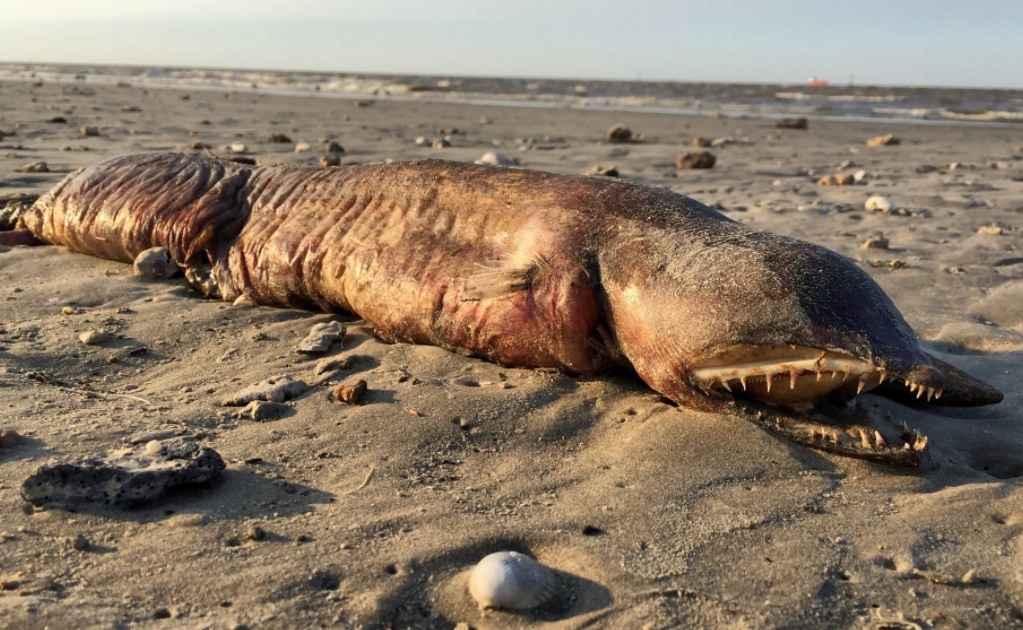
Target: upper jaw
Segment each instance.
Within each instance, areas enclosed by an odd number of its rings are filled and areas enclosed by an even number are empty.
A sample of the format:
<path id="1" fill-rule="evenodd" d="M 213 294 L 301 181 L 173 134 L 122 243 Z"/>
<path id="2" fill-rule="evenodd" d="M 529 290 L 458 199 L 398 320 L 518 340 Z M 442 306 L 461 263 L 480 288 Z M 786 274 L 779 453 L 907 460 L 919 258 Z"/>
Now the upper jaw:
<path id="1" fill-rule="evenodd" d="M 743 391 L 748 397 L 774 405 L 795 407 L 804 406 L 834 392 L 850 397 L 871 389 L 888 380 L 903 382 L 918 399 L 926 396 L 928 401 L 941 397 L 943 380 L 940 372 L 927 364 L 920 363 L 907 370 L 891 371 L 845 352 L 793 345 L 775 346 L 761 346 L 738 344 L 709 354 L 689 365 L 688 376 L 698 388 L 709 393 L 714 390 Z"/>

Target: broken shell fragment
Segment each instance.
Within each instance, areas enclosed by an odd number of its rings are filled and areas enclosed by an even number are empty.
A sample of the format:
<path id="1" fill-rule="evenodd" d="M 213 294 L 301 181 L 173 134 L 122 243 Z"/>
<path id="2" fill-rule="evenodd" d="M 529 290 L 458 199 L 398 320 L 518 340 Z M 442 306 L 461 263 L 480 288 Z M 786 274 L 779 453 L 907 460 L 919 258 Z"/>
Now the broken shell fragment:
<path id="1" fill-rule="evenodd" d="M 525 610 L 541 606 L 553 599 L 557 589 L 557 581 L 554 572 L 527 555 L 512 551 L 503 551 L 490 554 L 482 559 L 472 570 L 469 577 L 469 593 L 481 608 L 489 608 Z"/>
<path id="2" fill-rule="evenodd" d="M 167 249 L 162 247 L 153 247 L 140 252 L 134 261 L 134 274 L 147 279 L 167 279 L 175 276 L 181 271 Z"/>
<path id="3" fill-rule="evenodd" d="M 346 326 L 338 321 L 330 321 L 316 324 L 312 327 L 308 335 L 302 340 L 297 348 L 298 352 L 310 354 L 322 354 L 327 352 L 333 344 L 341 340 L 346 333 Z"/>

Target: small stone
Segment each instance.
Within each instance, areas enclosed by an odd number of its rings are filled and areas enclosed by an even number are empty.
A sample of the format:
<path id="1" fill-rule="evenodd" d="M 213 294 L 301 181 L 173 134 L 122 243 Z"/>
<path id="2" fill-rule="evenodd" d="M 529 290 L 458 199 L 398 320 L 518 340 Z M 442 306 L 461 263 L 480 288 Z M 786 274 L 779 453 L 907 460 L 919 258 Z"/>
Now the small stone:
<path id="1" fill-rule="evenodd" d="M 82 534 L 77 534 L 76 536 L 67 538 L 68 547 L 74 550 L 81 551 L 87 550 L 90 546 L 90 541 Z"/>
<path id="2" fill-rule="evenodd" d="M 882 232 L 869 238 L 863 243 L 862 248 L 866 249 L 870 248 L 887 249 L 889 248 L 889 239 L 884 236 Z"/>
<path id="3" fill-rule="evenodd" d="M 243 143 L 234 143 L 229 146 L 230 151 L 235 154 L 245 154 L 248 150 L 247 146 Z"/>
<path id="4" fill-rule="evenodd" d="M 831 186 L 845 186 L 852 185 L 856 183 L 854 176 L 850 174 L 843 174 L 839 175 L 828 175 L 820 178 L 817 184 Z"/>
<path id="5" fill-rule="evenodd" d="M 264 540 L 266 536 L 266 532 L 261 527 L 257 526 L 251 526 L 244 532 L 244 539 L 254 541 L 259 541 Z"/>
<path id="6" fill-rule="evenodd" d="M 424 136 L 419 136 L 414 140 L 414 144 L 421 146 L 427 146 L 432 144 L 432 140 Z"/>
<path id="7" fill-rule="evenodd" d="M 20 436 L 14 429 L 4 429 L 0 431 L 0 448 L 11 448 L 16 444 L 20 437 Z"/>
<path id="8" fill-rule="evenodd" d="M 598 165 L 588 170 L 583 174 L 590 176 L 620 177 L 620 173 L 615 165 L 607 166 Z"/>
<path id="9" fill-rule="evenodd" d="M 289 144 L 293 142 L 287 135 L 280 133 L 272 133 L 268 140 L 271 143 L 276 143 Z"/>
<path id="10" fill-rule="evenodd" d="M 291 411 L 291 407 L 282 403 L 269 401 L 257 400 L 251 401 L 237 413 L 238 417 L 252 419 L 253 421 L 260 422 L 279 419 L 285 416 Z"/>
<path id="11" fill-rule="evenodd" d="M 691 146 L 695 148 L 707 148 L 711 146 L 712 140 L 707 138 L 701 137 L 694 137 L 691 142 Z"/>
<path id="12" fill-rule="evenodd" d="M 145 448 L 146 452 L 151 455 L 155 455 L 160 453 L 162 451 L 163 447 L 162 443 L 158 440 L 154 439 L 146 443 Z"/>
<path id="13" fill-rule="evenodd" d="M 608 130 L 606 138 L 608 142 L 615 143 L 620 143 L 633 141 L 637 139 L 629 128 L 619 124 L 616 124 Z"/>
<path id="14" fill-rule="evenodd" d="M 342 358 L 327 358 L 322 360 L 317 363 L 314 369 L 314 373 L 317 375 L 321 375 L 332 372 L 349 368 L 351 362 L 349 357 Z"/>
<path id="15" fill-rule="evenodd" d="M 81 334 L 79 338 L 85 345 L 98 345 L 110 340 L 112 336 L 109 332 L 101 330 L 91 330 Z"/>
<path id="16" fill-rule="evenodd" d="M 319 157 L 319 166 L 322 168 L 337 167 L 341 166 L 341 159 L 340 154 L 330 154 Z"/>
<path id="17" fill-rule="evenodd" d="M 515 166 L 518 161 L 503 154 L 498 152 L 487 152 L 474 162 L 479 165 L 485 165 L 507 167 Z"/>
<path id="18" fill-rule="evenodd" d="M 242 294 L 235 299 L 232 303 L 232 305 L 237 306 L 243 306 L 252 307 L 256 305 L 254 301 L 250 296 L 246 294 Z"/>
<path id="19" fill-rule="evenodd" d="M 62 124 L 67 124 L 68 122 L 65 117 L 61 116 L 56 116 L 45 121 L 49 123 Z"/>
<path id="20" fill-rule="evenodd" d="M 295 153 L 309 152 L 311 149 L 311 145 L 307 142 L 300 142 L 295 145 L 294 150 Z"/>
<path id="21" fill-rule="evenodd" d="M 210 145 L 204 143 L 199 141 L 195 141 L 189 146 L 193 150 L 197 150 L 199 151 L 211 149 Z"/>
<path id="22" fill-rule="evenodd" d="M 980 227 L 976 232 L 981 235 L 994 236 L 1004 235 L 1004 230 L 1001 226 L 995 225 L 988 225 Z"/>
<path id="23" fill-rule="evenodd" d="M 351 405 L 358 405 L 368 389 L 367 384 L 365 380 L 360 379 L 352 383 L 345 383 L 336 387 L 333 392 L 333 396 L 336 401 Z"/>
<path id="24" fill-rule="evenodd" d="M 447 148 L 451 146 L 450 140 L 446 138 L 441 138 L 434 140 L 431 146 L 435 149 Z"/>
<path id="25" fill-rule="evenodd" d="M 174 261 L 166 248 L 160 247 L 153 247 L 140 252 L 134 261 L 134 274 L 143 278 L 155 280 L 172 278 L 180 273 L 180 269 Z"/>
<path id="26" fill-rule="evenodd" d="M 80 128 L 80 132 L 82 136 L 93 137 L 99 135 L 99 131 L 98 127 L 92 126 L 84 126 Z"/>
<path id="27" fill-rule="evenodd" d="M 342 154 L 347 153 L 342 145 L 335 141 L 331 141 L 326 144 L 325 150 L 327 153 L 338 154 Z"/>
<path id="28" fill-rule="evenodd" d="M 855 183 L 860 183 L 866 179 L 867 175 L 867 171 L 861 169 L 857 171 L 853 174 L 853 178 Z"/>
<path id="29" fill-rule="evenodd" d="M 872 196 L 866 200 L 864 206 L 867 211 L 876 212 L 890 213 L 893 211 L 894 207 L 893 203 L 888 199 L 882 196 Z"/>
<path id="30" fill-rule="evenodd" d="M 775 127 L 781 129 L 799 129 L 803 130 L 808 129 L 808 119 L 804 117 L 797 118 L 784 118 L 777 121 Z"/>
<path id="31" fill-rule="evenodd" d="M 45 161 L 36 161 L 21 167 L 19 171 L 23 173 L 46 173 L 51 171 Z"/>
<path id="32" fill-rule="evenodd" d="M 876 147 L 898 145 L 902 142 L 892 134 L 885 134 L 887 135 L 878 136 L 868 139 L 867 145 L 871 147 Z"/>
<path id="33" fill-rule="evenodd" d="M 306 391 L 309 386 L 303 381 L 293 379 L 288 375 L 280 375 L 267 379 L 249 387 L 223 400 L 221 404 L 225 406 L 242 406 L 254 400 L 264 400 L 274 402 L 281 402 L 293 398 Z"/>
<path id="34" fill-rule="evenodd" d="M 691 152 L 680 155 L 677 159 L 675 165 L 676 169 L 708 169 L 713 167 L 716 162 L 716 156 L 712 153 L 708 151 L 700 151 L 696 152 Z"/>

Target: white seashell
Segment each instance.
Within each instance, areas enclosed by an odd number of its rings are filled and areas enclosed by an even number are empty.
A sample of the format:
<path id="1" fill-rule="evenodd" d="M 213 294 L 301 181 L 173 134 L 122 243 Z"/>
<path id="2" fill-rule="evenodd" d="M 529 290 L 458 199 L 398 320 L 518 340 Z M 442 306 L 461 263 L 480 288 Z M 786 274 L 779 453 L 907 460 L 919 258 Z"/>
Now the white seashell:
<path id="1" fill-rule="evenodd" d="M 507 167 L 515 166 L 518 163 L 513 159 L 499 152 L 487 152 L 474 162 L 479 165 L 487 165 Z"/>
<path id="2" fill-rule="evenodd" d="M 894 207 L 891 201 L 884 197 L 880 196 L 871 196 L 865 203 L 865 209 L 868 211 L 875 211 L 887 213 L 892 211 Z"/>
<path id="3" fill-rule="evenodd" d="M 480 608 L 498 608 L 522 610 L 536 608 L 550 601 L 556 593 L 557 581 L 554 572 L 527 555 L 512 551 L 504 551 L 490 554 L 482 559 L 471 571 L 469 579 L 469 592 Z"/>

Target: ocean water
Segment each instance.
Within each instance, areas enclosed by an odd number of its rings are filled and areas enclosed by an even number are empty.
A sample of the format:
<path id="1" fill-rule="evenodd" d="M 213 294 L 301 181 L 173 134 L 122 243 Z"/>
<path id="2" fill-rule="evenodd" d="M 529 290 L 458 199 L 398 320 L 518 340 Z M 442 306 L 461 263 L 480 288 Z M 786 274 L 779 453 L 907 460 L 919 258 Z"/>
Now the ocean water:
<path id="1" fill-rule="evenodd" d="M 901 121 L 1023 124 L 1023 90 L 840 85 L 707 83 L 424 76 L 97 65 L 0 63 L 0 80 L 71 82 L 81 84 L 125 84 L 141 87 L 165 87 L 314 95 L 341 98 L 374 98 L 439 102 L 458 102 L 694 114 L 717 114 L 771 118 L 804 117 L 815 119 L 877 119 Z"/>

